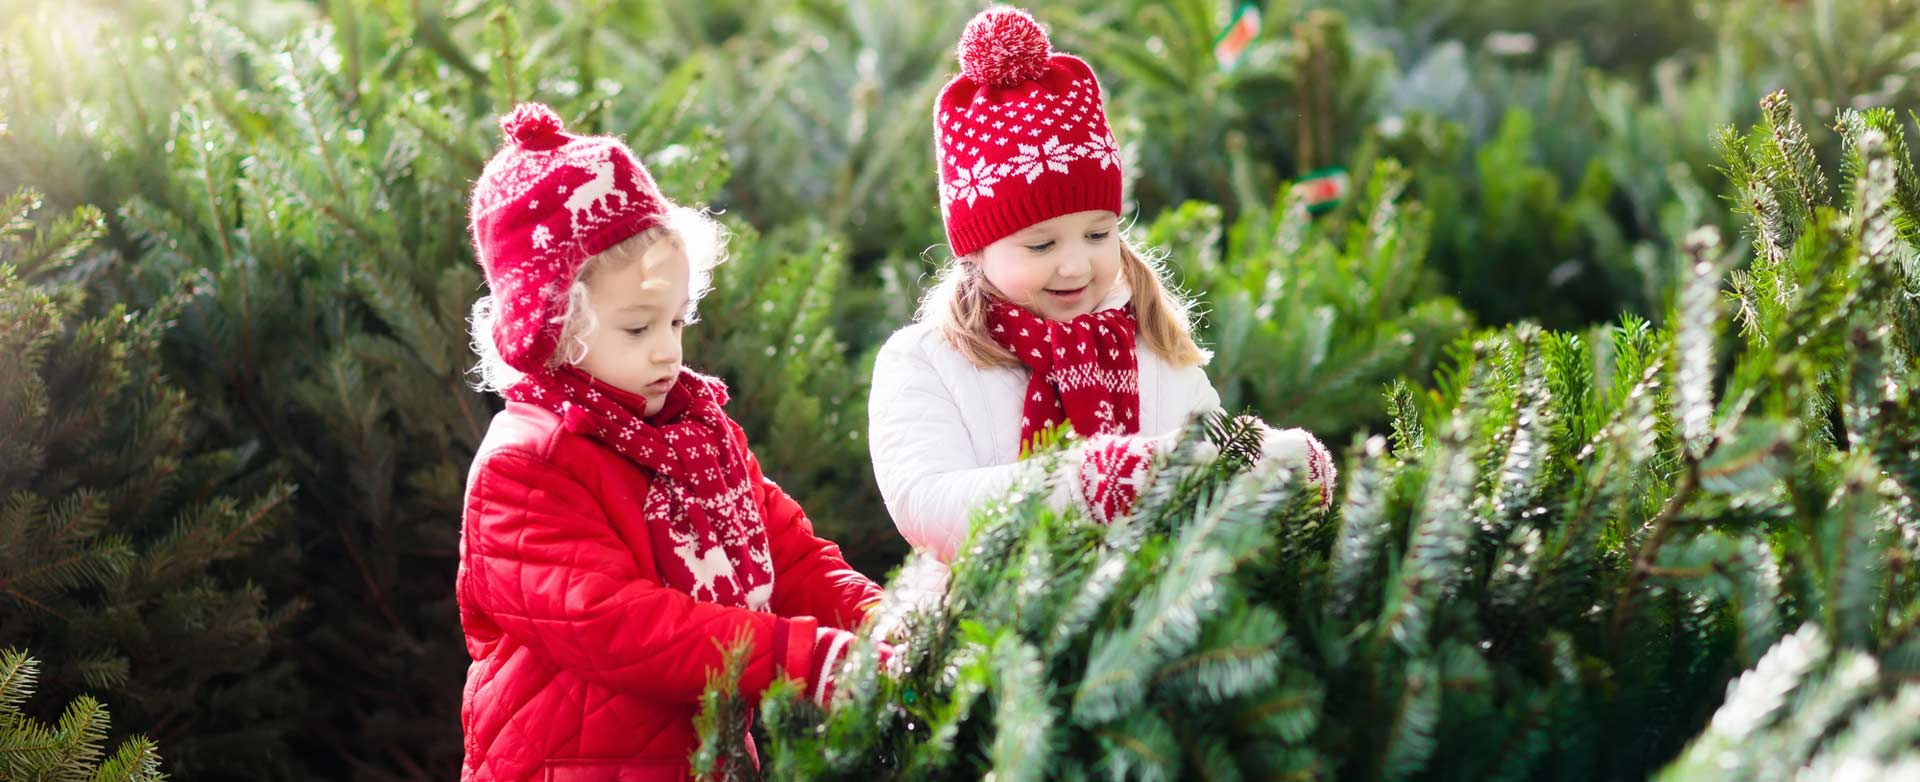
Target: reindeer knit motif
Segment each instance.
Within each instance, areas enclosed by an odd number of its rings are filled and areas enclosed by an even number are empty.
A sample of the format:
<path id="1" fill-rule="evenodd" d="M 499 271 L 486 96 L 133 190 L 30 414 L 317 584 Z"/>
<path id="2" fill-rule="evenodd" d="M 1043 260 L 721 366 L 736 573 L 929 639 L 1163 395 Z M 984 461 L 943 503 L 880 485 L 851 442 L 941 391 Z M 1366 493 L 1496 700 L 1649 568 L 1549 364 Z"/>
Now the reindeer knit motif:
<path id="1" fill-rule="evenodd" d="M 627 192 L 616 187 L 614 164 L 610 157 L 611 149 L 606 149 L 598 159 L 590 158 L 582 162 L 592 178 L 574 189 L 564 204 L 570 215 L 570 227 L 575 234 L 582 233 L 590 227 L 598 215 L 594 211 L 605 202 L 606 208 L 603 213 L 616 213 L 613 202 L 617 200 L 620 206 L 625 206 L 629 199 Z"/>
<path id="2" fill-rule="evenodd" d="M 774 582 L 774 567 L 765 524 L 756 505 L 747 460 L 730 435 L 731 424 L 722 409 L 728 395 L 722 382 L 685 369 L 659 414 L 643 418 L 646 400 L 601 382 L 571 365 L 536 373 L 504 392 L 505 397 L 558 412 L 568 429 L 600 440 L 648 471 L 652 477 L 642 504 L 657 564 L 668 584 L 706 602 L 761 611 L 770 611 Z"/>
<path id="3" fill-rule="evenodd" d="M 671 206 L 638 158 L 616 138 L 566 134 L 557 116 L 543 104 L 523 104 L 500 122 L 509 142 L 486 165 L 471 197 L 470 220 L 477 259 L 485 272 L 495 307 L 494 342 L 504 362 L 522 372 L 538 372 L 557 346 L 564 295 L 587 258 L 660 223 Z"/>

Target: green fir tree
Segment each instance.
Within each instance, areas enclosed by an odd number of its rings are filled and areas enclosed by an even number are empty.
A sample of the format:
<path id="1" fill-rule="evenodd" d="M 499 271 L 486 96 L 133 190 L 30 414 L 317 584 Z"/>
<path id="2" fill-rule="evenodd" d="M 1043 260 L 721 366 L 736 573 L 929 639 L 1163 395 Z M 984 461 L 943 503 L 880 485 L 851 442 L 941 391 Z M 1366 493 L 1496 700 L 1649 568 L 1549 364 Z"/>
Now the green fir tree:
<path id="1" fill-rule="evenodd" d="M 39 675 L 39 663 L 22 650 L 0 649 L 0 778 L 22 782 L 164 782 L 167 778 L 153 742 L 139 735 L 123 740 L 110 756 L 102 754 L 108 740 L 109 710 L 92 698 L 82 695 L 72 702 L 53 724 L 41 723 L 20 709 L 33 692 Z"/>
<path id="2" fill-rule="evenodd" d="M 1582 335 L 1518 326 L 1464 337 L 1428 387 L 1394 386 L 1394 438 L 1372 437 L 1349 454 L 1339 510 L 1323 514 L 1289 476 L 1198 457 L 1203 439 L 1232 454 L 1236 432 L 1200 425 L 1165 459 L 1130 519 L 1109 528 L 1048 509 L 1042 491 L 1020 490 L 981 509 L 940 601 L 892 606 L 907 622 L 900 676 L 878 674 L 869 650 L 859 650 L 825 713 L 785 690 L 762 703 L 766 779 L 1114 778 L 1647 779 L 1707 730 L 1670 778 L 1687 778 L 1751 711 L 1735 686 L 1734 716 L 1709 720 L 1727 682 L 1744 669 L 1812 655 L 1804 648 L 1762 657 L 1796 626 L 1840 652 L 1829 686 L 1812 682 L 1778 729 L 1804 749 L 1748 756 L 1759 776 L 1835 768 L 1850 747 L 1896 769 L 1907 701 L 1862 658 L 1902 670 L 1920 653 L 1911 567 L 1920 537 L 1912 480 L 1919 368 L 1890 316 L 1905 304 L 1916 246 L 1899 237 L 1913 215 L 1898 193 L 1912 156 L 1882 113 L 1852 124 L 1848 164 L 1829 206 L 1785 96 L 1769 97 L 1763 127 L 1726 138 L 1734 182 L 1779 206 L 1751 217 L 1756 259 L 1728 285 L 1729 254 L 1711 227 L 1695 233 L 1679 258 L 1681 286 L 1664 328 L 1636 318 Z"/>
<path id="3" fill-rule="evenodd" d="M 172 308 L 133 312 L 123 305 L 95 306 L 70 278 L 111 260 L 88 248 L 105 227 L 99 212 L 86 208 L 43 226 L 33 218 L 42 196 L 21 190 L 0 203 L 0 442 L 0 625 L 0 643 L 38 648 L 50 659 L 42 682 L 61 699 L 92 691 L 119 714 L 123 725 L 144 732 L 186 767 L 269 776 L 299 707 L 298 692 L 275 693 L 287 683 L 288 668 L 272 660 L 286 623 L 305 603 L 263 590 L 252 567 L 284 552 L 271 544 L 283 523 L 291 489 L 262 468 L 247 449 L 206 450 L 196 445 L 192 400 L 164 374 L 159 348 Z M 106 730 L 104 719 L 79 714 L 60 734 L 93 747 Z"/>

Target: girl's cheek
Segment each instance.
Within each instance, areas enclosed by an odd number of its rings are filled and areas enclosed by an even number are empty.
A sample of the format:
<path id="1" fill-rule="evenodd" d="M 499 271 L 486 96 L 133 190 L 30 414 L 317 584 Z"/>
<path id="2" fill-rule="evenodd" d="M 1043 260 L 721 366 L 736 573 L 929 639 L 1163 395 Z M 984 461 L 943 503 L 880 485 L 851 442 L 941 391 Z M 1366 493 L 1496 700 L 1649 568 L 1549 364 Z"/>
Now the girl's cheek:
<path id="1" fill-rule="evenodd" d="M 1023 294 L 1031 298 L 1040 294 L 1051 276 L 1051 266 L 1046 263 L 1033 263 L 1024 268 L 1020 283 Z"/>
<path id="2" fill-rule="evenodd" d="M 1039 258 L 1020 259 L 1008 258 L 996 268 L 989 271 L 988 278 L 1000 291 L 1016 303 L 1029 305 L 1041 292 L 1051 275 L 1053 266 L 1051 259 Z"/>

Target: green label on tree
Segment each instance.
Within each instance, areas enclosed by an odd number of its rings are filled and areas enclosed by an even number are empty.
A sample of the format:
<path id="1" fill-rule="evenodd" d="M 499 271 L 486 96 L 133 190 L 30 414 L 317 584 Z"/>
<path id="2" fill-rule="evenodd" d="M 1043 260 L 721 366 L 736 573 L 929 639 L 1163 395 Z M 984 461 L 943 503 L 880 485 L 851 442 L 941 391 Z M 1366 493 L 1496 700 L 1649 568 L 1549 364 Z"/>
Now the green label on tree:
<path id="1" fill-rule="evenodd" d="M 1315 170 L 1302 177 L 1295 186 L 1300 193 L 1311 214 L 1318 215 L 1334 208 L 1346 197 L 1350 184 L 1348 173 L 1342 168 L 1330 167 Z"/>
<path id="2" fill-rule="evenodd" d="M 1241 2 L 1232 19 L 1214 42 L 1213 50 L 1216 61 L 1222 70 L 1231 71 L 1256 37 L 1260 28 L 1261 16 L 1258 4 L 1251 2 Z"/>

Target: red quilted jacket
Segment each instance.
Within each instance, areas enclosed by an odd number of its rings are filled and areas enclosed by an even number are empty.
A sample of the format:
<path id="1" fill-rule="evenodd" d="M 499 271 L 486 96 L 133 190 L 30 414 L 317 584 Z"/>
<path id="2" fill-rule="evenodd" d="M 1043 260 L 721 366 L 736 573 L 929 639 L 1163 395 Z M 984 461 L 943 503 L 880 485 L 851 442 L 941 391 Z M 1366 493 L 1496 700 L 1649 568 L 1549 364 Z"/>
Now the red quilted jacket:
<path id="1" fill-rule="evenodd" d="M 855 629 L 881 592 L 872 582 L 847 566 L 836 545 L 815 536 L 800 507 L 750 463 L 752 484 L 768 530 L 775 574 L 772 614 L 702 602 L 662 583 L 642 520 L 641 501 L 648 488 L 649 475 L 614 451 L 563 426 L 558 415 L 530 405 L 511 403 L 492 422 L 469 476 L 456 589 L 470 663 L 462 712 L 465 741 L 464 782 L 678 782 L 692 777 L 688 757 L 697 744 L 692 722 L 709 673 L 719 668 L 723 642 L 749 637 L 753 647 L 742 683 L 744 692 L 759 693 L 777 676 L 803 678 L 813 663 L 817 626 Z M 735 439 L 745 448 L 745 433 L 734 425 Z"/>

